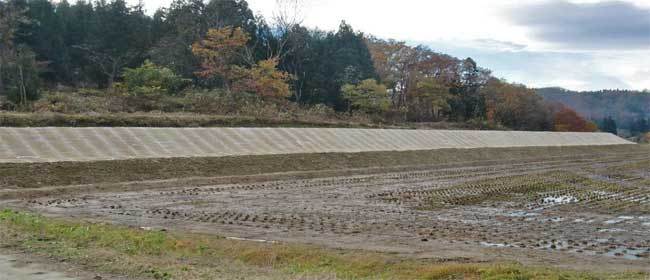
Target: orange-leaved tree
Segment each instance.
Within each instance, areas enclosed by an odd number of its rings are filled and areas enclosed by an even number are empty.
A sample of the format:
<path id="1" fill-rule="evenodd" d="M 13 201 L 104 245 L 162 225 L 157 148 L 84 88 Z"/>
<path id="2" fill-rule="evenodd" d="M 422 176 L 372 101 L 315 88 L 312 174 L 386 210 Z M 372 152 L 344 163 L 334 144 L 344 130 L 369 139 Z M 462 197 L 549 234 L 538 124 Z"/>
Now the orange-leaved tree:
<path id="1" fill-rule="evenodd" d="M 554 114 L 554 130 L 557 131 L 568 132 L 566 131 L 579 132 L 593 132 L 598 131 L 597 125 L 587 120 L 582 117 L 575 111 L 563 105 L 557 105 L 556 104 L 557 108 Z"/>
<path id="2" fill-rule="evenodd" d="M 491 77 L 480 91 L 485 103 L 485 108 L 486 118 L 489 123 L 495 125 L 503 125 L 518 130 L 548 130 L 553 128 L 551 116 L 552 112 L 542 98 L 536 94 L 534 90 L 528 88 L 524 85 L 509 83 L 507 81 Z"/>
<path id="3" fill-rule="evenodd" d="M 265 99 L 272 99 L 276 100 L 289 97 L 291 94 L 289 83 L 292 77 L 286 72 L 277 70 L 277 66 L 279 62 L 278 58 L 274 57 L 269 59 L 259 61 L 258 63 L 250 68 L 239 67 L 235 67 L 236 77 L 234 77 L 233 87 L 232 89 L 237 92 L 247 92 L 254 93 Z"/>
<path id="4" fill-rule="evenodd" d="M 241 27 L 234 28 L 230 26 L 216 29 L 209 29 L 204 39 L 194 43 L 192 46 L 192 53 L 200 60 L 201 66 L 201 70 L 194 73 L 199 77 L 208 80 L 217 78 L 221 78 L 227 89 L 230 89 L 230 83 L 234 74 L 234 66 L 243 61 L 243 54 L 250 37 Z"/>
<path id="5" fill-rule="evenodd" d="M 279 59 L 275 57 L 255 62 L 246 46 L 251 37 L 242 28 L 225 27 L 217 29 L 209 29 L 204 39 L 194 43 L 192 47 L 192 52 L 201 61 L 201 70 L 196 72 L 196 75 L 208 81 L 220 79 L 226 89 L 236 92 L 244 92 L 253 93 L 263 98 L 276 100 L 289 97 L 291 93 L 289 83 L 292 77 L 286 72 L 278 70 Z"/>

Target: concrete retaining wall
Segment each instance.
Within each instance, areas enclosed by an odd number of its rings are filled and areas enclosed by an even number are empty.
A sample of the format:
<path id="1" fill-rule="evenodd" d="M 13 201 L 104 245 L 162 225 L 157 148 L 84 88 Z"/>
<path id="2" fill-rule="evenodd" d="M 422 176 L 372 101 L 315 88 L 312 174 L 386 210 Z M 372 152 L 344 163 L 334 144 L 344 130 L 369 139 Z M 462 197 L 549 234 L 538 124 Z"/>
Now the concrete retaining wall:
<path id="1" fill-rule="evenodd" d="M 602 133 L 507 132 L 502 131 L 403 130 L 302 128 L 0 128 L 0 162 L 44 162 L 110 160 L 138 158 L 203 157 L 212 157 L 236 155 L 251 155 L 305 153 L 384 151 L 425 150 L 455 148 L 554 146 L 608 145 L 633 144 L 612 134 Z"/>

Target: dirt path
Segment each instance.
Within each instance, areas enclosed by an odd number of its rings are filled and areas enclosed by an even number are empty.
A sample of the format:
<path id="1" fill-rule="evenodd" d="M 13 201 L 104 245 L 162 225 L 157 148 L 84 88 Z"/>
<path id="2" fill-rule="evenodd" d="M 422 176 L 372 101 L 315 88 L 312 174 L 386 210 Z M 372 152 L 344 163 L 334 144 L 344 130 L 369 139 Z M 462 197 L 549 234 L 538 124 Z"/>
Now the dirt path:
<path id="1" fill-rule="evenodd" d="M 77 280 L 80 278 L 71 278 L 62 273 L 51 271 L 50 268 L 44 265 L 22 260 L 12 256 L 0 255 L 0 280 Z"/>

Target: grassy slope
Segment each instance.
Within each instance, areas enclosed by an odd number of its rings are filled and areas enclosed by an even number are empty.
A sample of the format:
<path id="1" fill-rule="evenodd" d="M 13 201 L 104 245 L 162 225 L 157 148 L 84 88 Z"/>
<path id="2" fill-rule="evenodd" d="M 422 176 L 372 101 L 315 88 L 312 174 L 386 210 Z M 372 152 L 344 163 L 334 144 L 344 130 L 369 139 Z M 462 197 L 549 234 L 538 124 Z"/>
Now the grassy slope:
<path id="1" fill-rule="evenodd" d="M 193 235 L 148 231 L 102 224 L 94 224 L 53 219 L 31 214 L 6 210 L 0 213 L 0 242 L 3 246 L 37 252 L 53 258 L 70 262 L 91 270 L 137 277 L 159 279 L 310 279 L 645 279 L 648 275 L 637 273 L 613 274 L 599 274 L 523 266 L 515 264 L 482 264 L 426 261 L 402 258 L 394 255 L 368 252 L 321 249 L 305 245 L 269 244 L 228 240 L 215 236 Z"/>
<path id="2" fill-rule="evenodd" d="M 449 149 L 421 151 L 345 153 L 276 155 L 200 158 L 142 159 L 111 161 L 85 162 L 35 163 L 22 163 L 0 164 L 0 190 L 8 188 L 37 188 L 45 186 L 60 186 L 80 184 L 115 183 L 119 182 L 198 177 L 236 176 L 285 172 L 297 172 L 333 170 L 344 171 L 357 168 L 381 168 L 404 166 L 412 170 L 414 166 L 441 165 L 467 166 L 476 161 L 531 160 L 550 159 L 554 157 L 587 155 L 592 158 L 607 154 L 626 153 L 650 153 L 650 145 L 621 145 L 623 146 L 543 147 L 509 148 Z"/>
<path id="3" fill-rule="evenodd" d="M 183 113 L 166 113 L 162 114 L 150 113 L 74 114 L 50 113 L 16 113 L 0 112 L 0 126 L 9 127 L 44 127 L 48 126 L 61 127 L 255 127 L 259 126 L 270 127 L 340 127 L 373 128 L 386 127 L 380 124 L 347 122 L 343 121 L 303 121 L 296 119 L 282 119 L 260 118 L 248 116 L 233 116 L 207 115 Z"/>
<path id="4" fill-rule="evenodd" d="M 479 130 L 483 129 L 500 130 L 506 130 L 506 128 L 498 126 L 491 126 L 478 122 L 445 122 L 423 123 L 387 123 L 368 120 L 354 121 L 342 119 L 313 117 L 306 119 L 299 116 L 270 117 L 243 115 L 224 115 L 185 113 L 178 112 L 174 113 L 55 113 L 51 112 L 35 113 L 26 113 L 4 112 L 0 111 L 0 126 L 7 127 L 45 127 L 49 126 L 58 127 L 325 127 L 348 128 L 374 128 L 419 129 L 460 129 Z"/>

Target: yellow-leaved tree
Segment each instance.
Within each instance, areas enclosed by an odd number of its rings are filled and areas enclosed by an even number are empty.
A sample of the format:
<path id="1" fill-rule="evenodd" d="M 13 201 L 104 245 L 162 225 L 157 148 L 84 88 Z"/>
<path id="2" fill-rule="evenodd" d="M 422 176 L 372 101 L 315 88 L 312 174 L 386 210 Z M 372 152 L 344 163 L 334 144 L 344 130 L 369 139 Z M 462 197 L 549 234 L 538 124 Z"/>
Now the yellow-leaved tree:
<path id="1" fill-rule="evenodd" d="M 449 92 L 449 87 L 440 82 L 434 78 L 425 78 L 417 83 L 415 91 L 417 99 L 426 104 L 424 107 L 432 112 L 430 113 L 435 121 L 441 121 L 442 113 L 451 110 L 448 100 L 452 98 L 452 96 Z"/>
<path id="2" fill-rule="evenodd" d="M 373 79 L 362 80 L 358 85 L 347 84 L 342 87 L 343 98 L 349 102 L 350 109 L 357 109 L 366 113 L 382 113 L 388 110 L 390 103 L 387 88 Z"/>

